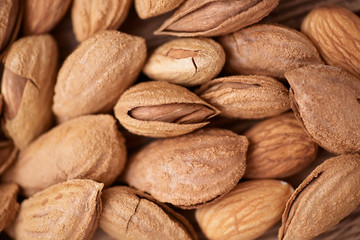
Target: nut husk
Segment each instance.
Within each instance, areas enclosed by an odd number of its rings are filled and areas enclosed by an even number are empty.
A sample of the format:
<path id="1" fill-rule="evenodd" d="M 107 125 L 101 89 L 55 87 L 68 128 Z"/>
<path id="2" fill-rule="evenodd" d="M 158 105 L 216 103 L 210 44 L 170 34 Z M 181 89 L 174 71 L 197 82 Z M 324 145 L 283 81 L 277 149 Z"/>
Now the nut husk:
<path id="1" fill-rule="evenodd" d="M 267 117 L 274 116 L 286 111 L 290 108 L 289 101 L 289 96 L 287 88 L 281 83 L 272 77 L 260 76 L 252 76 L 239 75 L 215 79 L 204 84 L 197 90 L 197 94 L 203 99 L 213 105 L 221 111 L 220 115 L 231 118 L 248 119 L 259 119 Z"/>
<path id="2" fill-rule="evenodd" d="M 76 179 L 61 183 L 50 187 L 25 200 L 21 203 L 19 212 L 14 222 L 6 231 L 12 238 L 20 240 L 46 239 L 73 240 L 79 239 L 90 240 L 98 225 L 101 211 L 101 191 L 103 187 L 103 183 L 98 183 L 91 180 Z"/>
<path id="3" fill-rule="evenodd" d="M 1 89 L 4 102 L 4 116 L 2 122 L 4 132 L 13 140 L 15 145 L 21 149 L 25 148 L 30 142 L 42 133 L 49 129 L 53 121 L 53 117 L 51 109 L 58 61 L 58 50 L 56 42 L 50 35 L 39 35 L 37 36 L 31 36 L 22 38 L 15 42 L 7 51 L 4 62 L 4 70 L 2 78 Z"/>
<path id="4" fill-rule="evenodd" d="M 244 177 L 253 179 L 260 178 L 284 178 L 295 174 L 301 171 L 310 165 L 316 158 L 318 146 L 308 135 L 296 118 L 293 113 L 288 113 L 262 121 L 255 125 L 245 132 L 244 134 L 248 139 L 250 144 L 247 155 L 247 167 Z"/>
<path id="5" fill-rule="evenodd" d="M 10 225 L 14 218 L 15 218 L 19 208 L 19 203 L 17 202 L 17 198 L 19 187 L 15 184 L 0 184 L 0 233 L 6 227 Z"/>
<path id="6" fill-rule="evenodd" d="M 311 41 L 302 33 L 293 29 L 284 26 L 269 24 L 258 24 L 220 38 L 220 42 L 224 48 L 227 58 L 225 68 L 232 73 L 239 74 L 250 74 L 270 76 L 278 78 L 284 78 L 284 72 L 290 70 L 300 67 L 312 64 L 321 64 L 322 62 L 319 53 Z"/>
<path id="7" fill-rule="evenodd" d="M 265 179 L 267 180 L 252 180 L 239 183 L 237 186 L 217 202 L 196 210 L 195 217 L 201 229 L 209 239 L 224 239 L 251 240 L 256 238 L 263 234 L 268 229 L 281 219 L 281 215 L 285 207 L 287 201 L 293 191 L 292 187 L 285 182 L 277 180 Z"/>
<path id="8" fill-rule="evenodd" d="M 156 16 L 161 15 L 170 11 L 178 7 L 185 0 L 135 0 L 134 2 L 136 11 L 138 15 L 141 19 L 145 19 Z"/>
<path id="9" fill-rule="evenodd" d="M 63 17 L 67 11 L 72 1 L 73 0 L 50 0 L 52 1 L 44 0 L 25 0 L 25 5 L 23 27 L 23 31 L 25 35 L 30 35 L 46 33 L 53 29 L 57 24 Z"/>
<path id="10" fill-rule="evenodd" d="M 335 154 L 360 153 L 360 106 L 359 102 L 360 96 L 360 79 L 339 68 L 326 65 L 313 65 L 300 68 L 284 73 L 290 85 L 290 94 L 291 106 L 297 118 L 312 138 L 322 147 Z"/>
<path id="11" fill-rule="evenodd" d="M 308 14 L 301 25 L 301 29 L 310 39 L 315 44 L 324 60 L 330 65 L 340 67 L 360 78 L 360 17 L 344 7 L 332 6 L 323 6 L 314 9 Z"/>
<path id="12" fill-rule="evenodd" d="M 316 168 L 299 186 L 294 192 L 287 203 L 282 219 L 282 225 L 279 231 L 279 240 L 295 240 L 299 239 L 304 240 L 311 239 L 329 229 L 348 215 L 360 205 L 360 155 L 342 155 L 342 156 L 330 158 Z"/>
<path id="13" fill-rule="evenodd" d="M 39 137 L 20 153 L 16 162 L 4 174 L 2 180 L 8 182 L 16 182 L 27 197 L 50 186 L 67 180 L 80 178 L 85 179 L 91 179 L 105 184 L 105 186 L 109 186 L 123 170 L 126 159 L 126 150 L 123 137 L 117 128 L 115 119 L 109 115 L 90 115 L 77 118 L 57 126 Z"/>
<path id="14" fill-rule="evenodd" d="M 90 0 L 92 1 L 84 0 L 74 0 L 71 11 L 72 20 L 72 24 L 76 38 L 79 42 L 83 41 L 94 34 L 102 30 L 115 30 L 119 28 L 126 18 L 133 0 Z"/>
<path id="15" fill-rule="evenodd" d="M 191 132 L 208 124 L 207 119 L 218 115 L 218 110 L 201 99 L 195 94 L 183 87 L 165 82 L 156 81 L 146 82 L 137 84 L 125 91 L 114 108 L 114 112 L 116 117 L 125 128 L 130 132 L 140 135 L 154 137 L 168 137 L 182 135 Z"/>
<path id="16" fill-rule="evenodd" d="M 145 65 L 143 71 L 147 76 L 155 80 L 165 81 L 185 86 L 192 86 L 202 84 L 210 80 L 218 75 L 225 63 L 225 53 L 221 46 L 211 39 L 201 38 L 180 38 L 168 42 L 162 45 L 153 52 Z"/>
<path id="17" fill-rule="evenodd" d="M 244 137 L 227 130 L 217 129 L 204 129 L 190 134 L 178 137 L 155 141 L 144 147 L 130 158 L 124 176 L 125 181 L 131 186 L 150 194 L 159 201 L 169 203 L 185 209 L 198 207 L 206 203 L 212 202 L 220 196 L 227 193 L 234 187 L 245 172 L 245 158 L 248 145 L 248 140 Z"/>
<path id="18" fill-rule="evenodd" d="M 106 30 L 94 35 L 83 42 L 79 46 L 66 60 L 59 71 L 55 88 L 55 92 L 53 110 L 57 117 L 58 121 L 62 122 L 78 116 L 94 113 L 110 112 L 122 93 L 135 81 L 145 61 L 146 55 L 146 48 L 144 39 L 116 31 L 110 30 Z"/>
<path id="19" fill-rule="evenodd" d="M 218 0 L 186 0 L 175 12 L 170 18 L 165 21 L 159 29 L 155 31 L 155 34 L 159 34 L 179 36 L 185 37 L 204 36 L 210 37 L 224 35 L 241 29 L 259 21 L 270 13 L 278 4 L 280 0 L 245 0 L 241 1 L 233 0 L 226 1 Z"/>
<path id="20" fill-rule="evenodd" d="M 111 236 L 116 239 L 155 239 L 197 239 L 196 234 L 189 222 L 182 216 L 174 211 L 166 205 L 155 201 L 150 195 L 125 186 L 116 186 L 105 190 L 102 195 L 102 199 L 103 209 L 100 220 L 100 227 Z"/>

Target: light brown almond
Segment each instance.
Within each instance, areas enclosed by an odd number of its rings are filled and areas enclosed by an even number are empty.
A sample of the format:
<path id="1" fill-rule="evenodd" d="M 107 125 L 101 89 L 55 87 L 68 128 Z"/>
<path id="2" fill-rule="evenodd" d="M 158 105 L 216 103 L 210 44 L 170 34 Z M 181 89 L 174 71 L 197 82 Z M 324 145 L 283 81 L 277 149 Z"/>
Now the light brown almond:
<path id="1" fill-rule="evenodd" d="M 56 127 L 42 135 L 21 152 L 16 162 L 4 173 L 3 180 L 7 182 L 14 182 L 19 184 L 25 195 L 29 196 L 52 185 L 72 179 L 90 179 L 104 183 L 107 187 L 114 181 L 124 168 L 126 157 L 126 149 L 124 144 L 124 140 L 116 125 L 115 119 L 109 115 L 90 115 L 77 118 Z"/>
<path id="2" fill-rule="evenodd" d="M 185 0 L 136 0 L 134 1 L 135 5 L 135 8 L 138 15 L 141 19 L 146 19 L 148 18 L 157 16 L 168 12 L 178 7 Z"/>
<path id="3" fill-rule="evenodd" d="M 277 180 L 252 180 L 239 183 L 234 189 L 217 202 L 196 210 L 195 217 L 201 229 L 209 239 L 217 240 L 224 239 L 251 240 L 257 238 L 277 222 L 281 219 L 281 215 L 285 207 L 287 201 L 293 191 L 292 187 L 285 182 Z"/>
<path id="4" fill-rule="evenodd" d="M 165 81 L 185 86 L 192 86 L 202 84 L 210 80 L 220 73 L 225 62 L 225 53 L 221 46 L 213 40 L 204 38 L 182 38 L 170 41 L 162 45 L 153 52 L 145 65 L 143 70 L 146 75 L 155 80 Z"/>
<path id="5" fill-rule="evenodd" d="M 234 187 L 245 172 L 245 157 L 248 145 L 247 139 L 228 130 L 214 129 L 204 129 L 190 134 L 178 137 L 155 141 L 144 147 L 140 151 L 130 158 L 124 177 L 127 183 L 142 191 L 149 193 L 156 199 L 162 202 L 170 203 L 182 208 L 195 208 L 212 201 L 222 195 L 228 192 Z"/>
<path id="6" fill-rule="evenodd" d="M 272 77 L 260 76 L 251 76 L 239 75 L 237 76 L 232 76 L 215 79 L 204 84 L 197 90 L 197 94 L 203 99 L 213 105 L 221 111 L 221 115 L 229 118 L 252 119 L 258 119 L 277 115 L 288 110 L 290 108 L 288 90 L 284 85 Z"/>
<path id="7" fill-rule="evenodd" d="M 0 175 L 14 162 L 18 153 L 18 149 L 14 146 L 13 142 L 9 140 L 1 140 L 0 143 Z"/>
<path id="8" fill-rule="evenodd" d="M 360 155 L 344 155 L 338 157 L 330 158 L 316 168 L 300 185 L 294 192 L 287 203 L 282 219 L 282 225 L 279 231 L 279 240 L 305 240 L 313 238 L 329 229 L 348 215 L 360 205 Z"/>
<path id="9" fill-rule="evenodd" d="M 145 61 L 146 55 L 146 47 L 144 39 L 116 31 L 107 30 L 96 34 L 80 44 L 80 46 L 67 58 L 59 71 L 55 88 L 55 92 L 53 110 L 57 117 L 58 121 L 62 122 L 78 116 L 94 113 L 98 113 L 109 112 L 113 107 L 120 96 L 136 79 Z"/>
<path id="10" fill-rule="evenodd" d="M 220 38 L 220 42 L 224 48 L 227 58 L 225 68 L 232 73 L 237 74 L 250 74 L 270 76 L 278 78 L 284 78 L 284 72 L 290 70 L 300 67 L 312 64 L 322 64 L 320 56 L 312 42 L 302 33 L 293 29 L 281 25 L 265 24 L 258 24 Z"/>
<path id="11" fill-rule="evenodd" d="M 195 94 L 183 87 L 165 82 L 155 81 L 151 82 L 146 82 L 135 85 L 126 91 L 120 98 L 114 109 L 115 116 L 127 130 L 135 134 L 153 137 L 168 137 L 182 135 L 191 132 L 208 124 L 208 119 L 217 115 L 218 110 L 201 99 Z"/>
<path id="12" fill-rule="evenodd" d="M 131 5 L 133 1 L 131 0 L 90 0 L 92 1 L 84 0 L 74 0 L 71 11 L 72 20 L 72 24 L 76 38 L 79 42 L 83 41 L 94 34 L 102 30 L 115 30 L 119 28 L 126 18 L 128 14 Z"/>
<path id="13" fill-rule="evenodd" d="M 315 160 L 317 153 L 318 146 L 308 135 L 296 118 L 293 113 L 286 113 L 263 121 L 250 128 L 244 134 L 248 139 L 250 144 L 247 155 L 247 166 L 245 174 L 245 178 L 284 178 L 295 174 L 301 171 L 307 167 Z"/>
<path id="14" fill-rule="evenodd" d="M 2 232 L 3 231 L 5 227 L 9 226 L 16 216 L 17 213 L 19 209 L 19 203 L 17 202 L 17 198 L 19 187 L 15 184 L 0 184 L 0 232 Z"/>
<path id="15" fill-rule="evenodd" d="M 2 121 L 4 131 L 14 142 L 17 147 L 21 149 L 25 148 L 31 141 L 50 128 L 53 120 L 53 115 L 51 110 L 58 60 L 58 49 L 55 40 L 49 35 L 39 35 L 22 38 L 17 41 L 9 48 L 5 57 L 4 72 L 2 77 L 1 90 L 4 100 L 4 117 Z"/>
<path id="16" fill-rule="evenodd" d="M 16 38 L 19 31 L 23 13 L 22 0 L 1 0 L 0 5 L 1 3 L 0 14 L 0 23 L 1 21 L 0 30 L 0 56 L 6 48 L 11 45 L 11 44 Z"/>
<path id="17" fill-rule="evenodd" d="M 100 227 L 111 236 L 116 239 L 171 239 L 197 239 L 197 237 L 194 230 L 188 221 L 182 216 L 174 211 L 166 205 L 157 202 L 149 195 L 128 187 L 122 186 L 117 186 L 105 190 L 102 196 L 103 209 L 100 220 Z"/>
<path id="18" fill-rule="evenodd" d="M 332 6 L 322 6 L 314 9 L 307 15 L 302 24 L 301 29 L 313 42 L 315 44 L 322 56 L 329 65 L 340 67 L 360 78 L 360 17 L 344 7 Z"/>
<path id="19" fill-rule="evenodd" d="M 7 232 L 12 238 L 20 240 L 50 239 L 67 240 L 72 240 L 79 239 L 90 240 L 98 225 L 101 211 L 101 192 L 103 184 L 88 180 L 75 179 L 77 180 L 72 180 L 52 186 L 23 201 L 20 206 L 19 212 L 15 220 L 7 230 Z"/>
<path id="20" fill-rule="evenodd" d="M 169 19 L 165 21 L 161 27 L 154 34 L 161 34 L 187 37 L 202 36 L 208 36 L 206 37 L 224 35 L 241 29 L 257 22 L 266 16 L 278 5 L 279 1 L 277 0 L 245 0 L 241 1 L 233 0 L 226 1 L 218 0 L 186 0 Z"/>
<path id="21" fill-rule="evenodd" d="M 25 5 L 23 26 L 23 30 L 25 35 L 30 35 L 46 33 L 53 29 L 57 24 L 63 17 L 67 11 L 71 3 L 71 0 L 50 0 L 52 1 L 44 0 L 35 0 L 37 1 L 29 0 L 25 0 Z"/>

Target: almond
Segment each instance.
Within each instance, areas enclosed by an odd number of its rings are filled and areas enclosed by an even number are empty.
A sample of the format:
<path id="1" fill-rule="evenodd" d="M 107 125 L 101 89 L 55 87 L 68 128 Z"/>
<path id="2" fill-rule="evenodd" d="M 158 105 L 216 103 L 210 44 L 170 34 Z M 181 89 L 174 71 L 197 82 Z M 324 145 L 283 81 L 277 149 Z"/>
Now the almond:
<path id="1" fill-rule="evenodd" d="M 0 184 L 0 233 L 6 227 L 11 224 L 11 223 L 16 216 L 17 213 L 19 208 L 19 203 L 17 202 L 17 198 L 19 187 L 15 184 Z"/>
<path id="2" fill-rule="evenodd" d="M 163 14 L 172 10 L 178 7 L 185 0 L 136 0 L 134 1 L 135 5 L 135 8 L 138 15 L 141 19 L 145 19 Z"/>

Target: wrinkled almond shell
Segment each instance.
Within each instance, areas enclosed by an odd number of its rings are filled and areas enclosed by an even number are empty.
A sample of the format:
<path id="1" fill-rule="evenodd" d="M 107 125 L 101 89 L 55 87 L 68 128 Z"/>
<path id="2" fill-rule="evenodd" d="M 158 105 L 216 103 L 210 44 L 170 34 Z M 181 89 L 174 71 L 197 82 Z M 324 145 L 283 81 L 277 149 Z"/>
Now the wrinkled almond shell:
<path id="1" fill-rule="evenodd" d="M 0 232 L 4 230 L 4 228 L 11 224 L 17 213 L 19 208 L 19 204 L 17 201 L 18 190 L 19 190 L 18 186 L 14 184 L 0 184 Z"/>

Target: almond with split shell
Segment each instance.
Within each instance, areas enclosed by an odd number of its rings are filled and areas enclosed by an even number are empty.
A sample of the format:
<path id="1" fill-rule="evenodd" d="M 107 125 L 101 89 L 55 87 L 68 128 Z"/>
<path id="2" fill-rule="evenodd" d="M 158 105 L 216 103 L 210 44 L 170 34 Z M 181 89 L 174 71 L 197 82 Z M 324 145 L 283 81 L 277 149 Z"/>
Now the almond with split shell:
<path id="1" fill-rule="evenodd" d="M 315 160 L 317 153 L 318 145 L 316 144 L 302 127 L 302 126 L 295 117 L 293 113 L 287 113 L 263 121 L 255 125 L 245 132 L 244 134 L 248 139 L 250 144 L 247 155 L 247 166 L 245 174 L 245 178 L 284 178 L 296 174 L 304 169 Z"/>
<path id="2" fill-rule="evenodd" d="M 23 26 L 23 30 L 26 35 L 30 35 L 46 33 L 53 29 L 57 24 L 63 17 L 67 11 L 71 3 L 71 0 L 50 0 L 52 1 L 44 0 L 35 0 L 37 1 L 29 0 L 25 0 L 25 5 Z"/>
<path id="3" fill-rule="evenodd" d="M 312 64 L 322 64 L 320 56 L 312 42 L 302 33 L 293 29 L 284 26 L 268 24 L 258 24 L 220 38 L 220 42 L 224 48 L 227 56 L 226 69 L 231 72 L 237 74 L 250 74 L 270 76 L 278 78 L 284 78 L 284 72 L 290 70 L 300 67 Z"/>
<path id="4" fill-rule="evenodd" d="M 14 142 L 17 147 L 21 149 L 25 148 L 31 141 L 50 128 L 53 118 L 51 109 L 58 61 L 58 49 L 55 40 L 49 35 L 39 35 L 22 38 L 17 41 L 8 49 L 4 62 L 4 70 L 2 78 L 1 87 L 4 103 L 4 116 L 2 122 L 4 131 Z"/>
<path id="5" fill-rule="evenodd" d="M 285 207 L 287 201 L 293 191 L 292 187 L 284 181 L 265 179 L 267 180 L 252 180 L 239 183 L 237 186 L 217 202 L 208 205 L 202 208 L 197 209 L 195 215 L 198 223 L 201 229 L 209 239 L 226 239 L 249 240 L 257 238 L 268 230 L 272 226 L 281 219 L 281 215 Z"/>
<path id="6" fill-rule="evenodd" d="M 75 117 L 92 113 L 109 112 L 113 107 L 120 96 L 136 79 L 145 61 L 146 55 L 146 48 L 144 39 L 116 31 L 107 30 L 94 35 L 81 43 L 77 49 L 69 55 L 59 71 L 55 88 L 55 92 L 53 110 L 59 121 L 62 122 Z"/>
<path id="7" fill-rule="evenodd" d="M 360 17 L 346 8 L 337 6 L 323 6 L 314 9 L 306 16 L 301 26 L 301 30 L 311 39 L 318 49 L 321 55 L 329 65 L 340 67 L 360 78 Z"/>
<path id="8" fill-rule="evenodd" d="M 155 81 L 151 82 L 146 82 L 135 85 L 129 89 L 122 95 L 114 108 L 114 112 L 116 117 L 127 130 L 135 134 L 153 137 L 168 137 L 181 135 L 191 132 L 208 124 L 208 119 L 218 114 L 218 110 L 201 99 L 195 94 L 183 87 L 165 82 Z"/>
<path id="9" fill-rule="evenodd" d="M 101 191 L 104 185 L 91 180 L 76 179 L 61 183 L 50 187 L 25 200 L 21 203 L 19 212 L 15 220 L 12 224 L 6 231 L 12 238 L 20 240 L 45 239 L 73 240 L 78 239 L 90 240 L 98 225 L 101 211 Z"/>
<path id="10" fill-rule="evenodd" d="M 145 65 L 143 70 L 146 75 L 155 80 L 165 81 L 185 86 L 192 86 L 202 84 L 210 80 L 220 73 L 225 62 L 225 55 L 224 51 L 220 45 L 211 39 L 201 38 L 182 38 L 170 41 L 162 45 L 153 52 Z"/>
<path id="11" fill-rule="evenodd" d="M 136 11 L 138 15 L 141 19 L 145 19 L 163 14 L 172 10 L 178 7 L 185 0 L 135 0 L 134 2 Z"/>
<path id="12" fill-rule="evenodd" d="M 237 76 L 232 76 L 215 79 L 202 85 L 197 91 L 197 93 L 200 97 L 216 107 L 221 111 L 221 115 L 230 118 L 253 119 L 258 119 L 277 115 L 288 110 L 290 108 L 288 91 L 285 86 L 274 78 L 263 76 L 251 76 L 239 75 Z"/>
<path id="13" fill-rule="evenodd" d="M 204 129 L 183 136 L 155 141 L 144 147 L 130 158 L 124 177 L 125 181 L 130 185 L 142 191 L 149 193 L 156 199 L 162 202 L 170 203 L 182 208 L 195 208 L 212 201 L 222 195 L 228 192 L 234 187 L 245 172 L 245 157 L 248 145 L 248 140 L 244 137 L 227 130 L 217 129 Z"/>
<path id="14" fill-rule="evenodd" d="M 29 196 L 50 186 L 67 180 L 80 178 L 85 179 L 91 179 L 105 184 L 105 186 L 109 186 L 121 172 L 125 164 L 126 158 L 126 149 L 124 143 L 124 139 L 117 128 L 115 120 L 111 115 L 90 115 L 77 118 L 63 124 L 57 126 L 38 138 L 20 153 L 16 162 L 4 173 L 3 180 L 16 183 L 22 188 L 24 195 Z"/>
<path id="15" fill-rule="evenodd" d="M 76 39 L 80 42 L 86 39 L 92 35 L 102 30 L 115 30 L 119 28 L 126 18 L 128 14 L 130 7 L 132 3 L 132 0 L 94 0 L 90 1 L 86 0 L 74 0 L 71 11 L 72 19 L 72 23 Z"/>
<path id="16" fill-rule="evenodd" d="M 236 0 L 230 0 L 226 1 L 218 0 L 186 0 L 175 12 L 170 18 L 166 20 L 163 24 L 154 34 L 161 34 L 187 37 L 200 36 L 207 36 L 207 37 L 224 35 L 233 32 L 257 22 L 266 16 L 278 5 L 279 1 L 277 0 L 244 0 L 240 1 Z"/>
<path id="17" fill-rule="evenodd" d="M 116 239 L 182 239 L 197 239 L 195 232 L 189 222 L 182 216 L 171 209 L 167 205 L 157 202 L 149 195 L 128 187 L 122 186 L 117 186 L 105 190 L 102 195 L 102 199 L 103 209 L 100 220 L 100 227 L 111 236 Z"/>
<path id="18" fill-rule="evenodd" d="M 0 184 L 0 233 L 6 227 L 11 224 L 11 223 L 16 216 L 17 213 L 19 208 L 19 203 L 17 202 L 17 198 L 19 187 L 15 184 Z"/>
<path id="19" fill-rule="evenodd" d="M 313 65 L 296 69 L 285 73 L 286 78 L 290 84 L 290 94 L 291 106 L 298 120 L 300 120 L 306 130 L 313 139 L 322 147 L 335 154 L 360 153 L 360 79 L 339 68 L 326 65 Z"/>
<path id="20" fill-rule="evenodd" d="M 348 215 L 360 205 L 360 155 L 342 155 L 342 156 L 330 158 L 316 168 L 299 186 L 294 192 L 287 203 L 282 219 L 282 225 L 279 231 L 279 240 L 304 240 L 311 239 L 329 229 Z"/>

